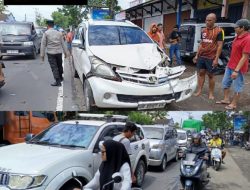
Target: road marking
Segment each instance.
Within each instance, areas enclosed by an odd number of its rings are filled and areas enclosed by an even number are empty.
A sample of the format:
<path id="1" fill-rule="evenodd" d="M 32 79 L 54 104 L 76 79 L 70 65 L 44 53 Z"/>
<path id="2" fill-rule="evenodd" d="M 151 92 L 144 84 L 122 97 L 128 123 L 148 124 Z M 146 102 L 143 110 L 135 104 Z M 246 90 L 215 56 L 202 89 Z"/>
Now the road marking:
<path id="1" fill-rule="evenodd" d="M 63 82 L 62 80 L 61 85 L 58 89 L 58 93 L 57 102 L 56 111 L 63 111 Z M 62 55 L 63 57 L 62 56 L 63 62 L 62 61 L 63 70 L 64 72 L 64 61 L 65 63 L 64 55 Z"/>

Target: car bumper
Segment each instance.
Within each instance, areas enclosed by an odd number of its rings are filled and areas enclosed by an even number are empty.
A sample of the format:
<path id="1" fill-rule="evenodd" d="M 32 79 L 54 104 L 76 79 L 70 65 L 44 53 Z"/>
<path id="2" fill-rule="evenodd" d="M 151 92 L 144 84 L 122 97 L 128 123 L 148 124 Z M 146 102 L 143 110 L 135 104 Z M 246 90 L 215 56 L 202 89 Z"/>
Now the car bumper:
<path id="1" fill-rule="evenodd" d="M 32 55 L 33 53 L 33 46 L 2 46 L 1 49 L 1 56 L 19 56 Z"/>
<path id="2" fill-rule="evenodd" d="M 167 83 L 162 85 L 156 86 L 147 86 L 129 82 L 125 81 L 119 82 L 105 79 L 97 77 L 90 77 L 88 80 L 90 84 L 95 102 L 96 106 L 102 108 L 138 108 L 138 110 L 148 109 L 153 108 L 164 108 L 164 104 L 165 105 L 174 101 L 177 102 L 183 101 L 191 96 L 196 88 L 197 84 L 197 73 L 196 73 L 190 77 L 183 79 L 174 79 L 170 80 L 171 86 Z M 157 107 L 158 105 L 163 107 Z M 174 90 L 174 95 L 172 94 Z"/>
<path id="3" fill-rule="evenodd" d="M 152 149 L 150 150 L 149 159 L 149 165 L 152 166 L 159 166 L 161 164 L 164 153 L 164 150 L 160 149 Z"/>

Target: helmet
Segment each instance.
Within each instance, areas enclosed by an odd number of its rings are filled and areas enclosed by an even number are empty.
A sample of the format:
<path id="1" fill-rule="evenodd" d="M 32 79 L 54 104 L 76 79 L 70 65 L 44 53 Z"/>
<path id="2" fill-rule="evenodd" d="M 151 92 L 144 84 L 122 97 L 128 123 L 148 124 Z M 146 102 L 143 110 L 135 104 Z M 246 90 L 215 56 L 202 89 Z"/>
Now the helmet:
<path id="1" fill-rule="evenodd" d="M 201 137 L 202 136 L 198 133 L 194 133 L 192 136 L 193 139 L 197 138 L 200 139 Z"/>

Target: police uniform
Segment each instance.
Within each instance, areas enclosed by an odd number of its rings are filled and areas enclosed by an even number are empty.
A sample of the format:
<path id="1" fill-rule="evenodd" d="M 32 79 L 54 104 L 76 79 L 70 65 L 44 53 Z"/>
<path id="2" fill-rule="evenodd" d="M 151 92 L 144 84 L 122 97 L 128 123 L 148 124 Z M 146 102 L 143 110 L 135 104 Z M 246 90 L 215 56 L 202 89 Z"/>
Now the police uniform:
<path id="1" fill-rule="evenodd" d="M 61 86 L 61 81 L 63 80 L 62 73 L 63 75 L 62 58 L 62 52 L 64 52 L 64 54 L 67 54 L 67 50 L 63 37 L 62 33 L 56 30 L 52 27 L 53 28 L 49 28 L 43 35 L 41 45 L 41 57 L 44 57 L 45 53 L 45 49 L 47 49 L 48 63 L 49 61 L 54 78 L 57 81 L 53 84 L 50 85 L 54 86 Z M 47 24 L 54 24 L 53 21 L 47 21 Z"/>

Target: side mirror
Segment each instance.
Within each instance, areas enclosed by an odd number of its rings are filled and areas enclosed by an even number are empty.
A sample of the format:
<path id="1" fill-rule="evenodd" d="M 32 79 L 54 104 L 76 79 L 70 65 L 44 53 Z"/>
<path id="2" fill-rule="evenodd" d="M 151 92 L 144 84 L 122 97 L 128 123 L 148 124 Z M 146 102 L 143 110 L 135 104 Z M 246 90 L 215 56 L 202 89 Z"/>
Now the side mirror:
<path id="1" fill-rule="evenodd" d="M 77 178 L 77 174 L 76 171 L 73 171 L 72 174 L 72 178 L 80 184 L 80 187 L 82 190 L 83 186 L 83 185 L 81 181 Z"/>
<path id="2" fill-rule="evenodd" d="M 26 143 L 27 142 L 31 140 L 35 135 L 33 134 L 27 134 L 25 138 Z"/>
<path id="3" fill-rule="evenodd" d="M 112 176 L 112 180 L 113 178 L 114 183 L 119 183 L 123 181 L 123 177 L 121 173 L 119 172 L 114 173 Z"/>
<path id="4" fill-rule="evenodd" d="M 202 40 L 197 40 L 197 43 L 200 43 L 201 41 Z"/>
<path id="5" fill-rule="evenodd" d="M 55 117 L 53 113 L 47 113 L 47 118 L 50 122 L 54 122 L 55 121 Z"/>
<path id="6" fill-rule="evenodd" d="M 81 40 L 77 39 L 76 39 L 72 41 L 72 47 L 77 47 L 81 49 L 85 50 L 85 47 Z"/>

